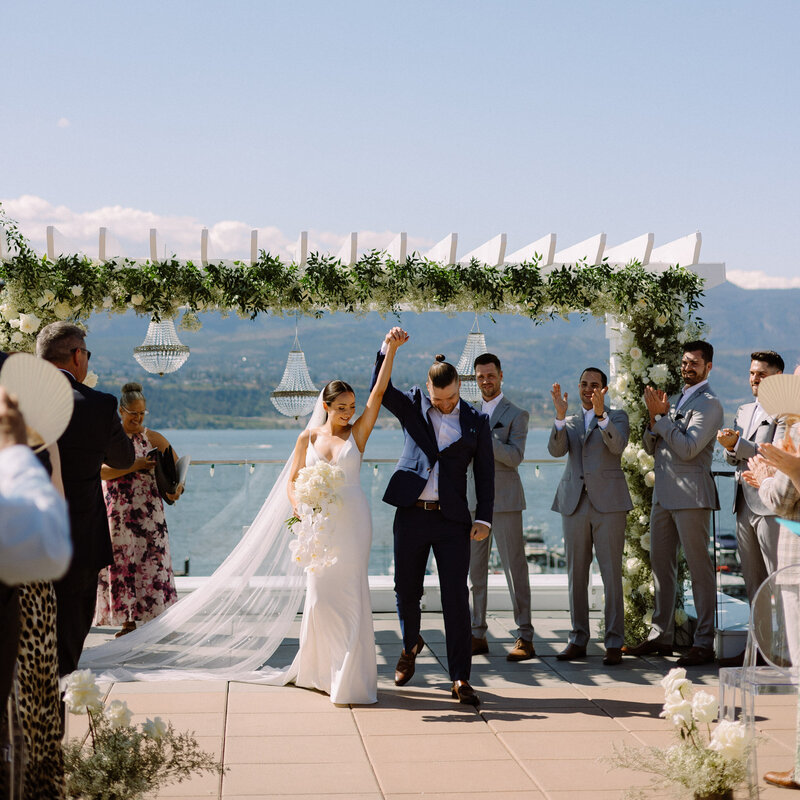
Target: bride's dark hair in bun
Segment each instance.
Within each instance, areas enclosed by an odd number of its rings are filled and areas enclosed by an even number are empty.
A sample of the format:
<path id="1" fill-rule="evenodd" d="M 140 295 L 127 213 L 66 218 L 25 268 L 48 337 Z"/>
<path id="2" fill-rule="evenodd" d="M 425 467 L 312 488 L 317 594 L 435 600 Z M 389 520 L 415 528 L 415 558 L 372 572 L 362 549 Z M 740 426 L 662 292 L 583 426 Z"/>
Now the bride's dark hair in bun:
<path id="1" fill-rule="evenodd" d="M 342 394 L 348 392 L 355 394 L 353 388 L 347 382 L 337 379 L 329 382 L 324 388 L 322 394 L 323 401 L 328 405 L 335 401 L 336 398 Z"/>
<path id="2" fill-rule="evenodd" d="M 435 355 L 435 363 L 429 368 L 428 377 L 432 385 L 436 388 L 443 389 L 459 379 L 459 377 L 455 367 L 446 361 L 446 357 L 442 354 Z"/>

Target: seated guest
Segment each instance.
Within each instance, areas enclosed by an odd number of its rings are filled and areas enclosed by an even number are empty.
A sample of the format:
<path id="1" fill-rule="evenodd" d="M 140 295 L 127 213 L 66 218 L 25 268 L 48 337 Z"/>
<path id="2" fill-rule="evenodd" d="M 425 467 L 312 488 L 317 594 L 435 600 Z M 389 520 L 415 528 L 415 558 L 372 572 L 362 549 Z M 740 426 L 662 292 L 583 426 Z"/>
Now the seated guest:
<path id="1" fill-rule="evenodd" d="M 148 455 L 154 449 L 164 452 L 171 446 L 163 435 L 145 427 L 146 401 L 139 383 L 127 383 L 122 387 L 119 408 L 123 429 L 133 442 L 136 458 L 129 468 L 116 469 L 104 464 L 101 469 L 104 496 L 111 534 L 114 562 L 99 574 L 95 625 L 123 625 L 117 636 L 127 633 L 161 613 L 177 599 L 170 554 L 167 527 L 162 499 L 154 475 L 155 460 Z M 171 500 L 177 500 L 184 488 L 178 485 L 175 493 L 166 495 Z"/>

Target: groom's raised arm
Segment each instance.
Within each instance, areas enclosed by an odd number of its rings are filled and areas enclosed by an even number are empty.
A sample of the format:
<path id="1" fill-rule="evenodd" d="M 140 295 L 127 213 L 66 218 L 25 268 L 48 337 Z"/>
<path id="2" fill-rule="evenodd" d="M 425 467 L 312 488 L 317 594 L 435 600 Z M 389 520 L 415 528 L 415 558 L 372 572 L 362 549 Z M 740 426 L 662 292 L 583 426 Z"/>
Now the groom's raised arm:
<path id="1" fill-rule="evenodd" d="M 382 398 L 382 405 L 397 417 L 402 418 L 412 405 L 410 398 L 392 385 L 391 377 Z M 370 385 L 370 392 L 377 381 L 381 366 L 385 358 L 386 346 L 385 342 L 381 349 L 378 353 L 372 373 Z"/>

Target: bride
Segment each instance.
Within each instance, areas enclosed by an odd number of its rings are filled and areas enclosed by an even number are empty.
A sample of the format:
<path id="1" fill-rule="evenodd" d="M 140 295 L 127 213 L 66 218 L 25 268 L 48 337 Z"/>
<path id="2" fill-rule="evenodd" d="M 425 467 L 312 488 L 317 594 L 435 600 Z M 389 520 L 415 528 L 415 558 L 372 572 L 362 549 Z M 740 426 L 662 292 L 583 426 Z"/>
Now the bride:
<path id="1" fill-rule="evenodd" d="M 376 701 L 376 668 L 367 569 L 372 534 L 368 503 L 358 483 L 362 452 L 376 420 L 391 371 L 395 352 L 409 337 L 397 326 L 386 335 L 388 353 L 362 415 L 352 425 L 355 397 L 349 386 L 339 381 L 331 382 L 321 394 L 306 429 L 300 434 L 294 451 L 245 536 L 206 582 L 151 621 L 126 636 L 83 651 L 79 667 L 100 673 L 101 679 L 117 681 L 191 679 L 236 680 L 272 684 L 293 683 L 326 691 L 334 703 L 371 703 Z M 280 671 L 264 665 L 286 636 L 303 599 L 305 583 L 288 545 L 293 537 L 285 522 L 296 505 L 293 484 L 300 469 L 320 459 L 339 465 L 346 477 L 334 521 L 338 558 L 335 564 L 309 576 L 298 654 L 291 666 Z"/>
<path id="2" fill-rule="evenodd" d="M 283 682 L 321 690 L 329 694 L 332 702 L 339 704 L 368 704 L 377 702 L 377 667 L 368 580 L 368 567 L 372 536 L 370 509 L 359 479 L 362 454 L 378 416 L 382 398 L 389 381 L 394 353 L 407 339 L 407 333 L 394 327 L 386 337 L 388 366 L 384 363 L 361 416 L 351 424 L 355 411 L 355 395 L 350 385 L 340 380 L 330 381 L 322 391 L 322 399 L 327 418 L 322 426 L 307 428 L 298 436 L 288 482 L 287 493 L 296 517 L 302 516 L 295 493 L 295 481 L 301 468 L 322 461 L 339 467 L 344 473 L 344 485 L 338 492 L 339 503 L 329 530 L 337 551 L 336 563 L 308 573 L 299 649 L 296 657 L 283 678 Z"/>

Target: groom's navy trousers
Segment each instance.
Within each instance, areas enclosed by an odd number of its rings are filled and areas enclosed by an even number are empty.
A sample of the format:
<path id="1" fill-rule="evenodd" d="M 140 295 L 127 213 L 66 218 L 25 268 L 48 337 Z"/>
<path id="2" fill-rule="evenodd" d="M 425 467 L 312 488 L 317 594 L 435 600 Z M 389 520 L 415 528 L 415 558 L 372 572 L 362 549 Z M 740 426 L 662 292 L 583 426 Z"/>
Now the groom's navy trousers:
<path id="1" fill-rule="evenodd" d="M 383 500 L 397 507 L 394 526 L 395 588 L 404 649 L 408 652 L 416 645 L 420 629 L 420 603 L 428 554 L 433 550 L 438 570 L 446 635 L 449 673 L 452 680 L 468 680 L 471 666 L 471 625 L 467 582 L 470 554 L 470 532 L 472 521 L 467 498 L 467 471 L 472 462 L 477 502 L 475 518 L 491 523 L 494 494 L 494 459 L 488 417 L 463 401 L 459 402 L 460 437 L 440 451 L 433 427 L 427 415 L 430 402 L 417 385 L 407 392 L 398 391 L 390 382 L 381 403 L 400 420 L 404 433 L 403 451 L 386 489 Z M 415 506 L 437 462 L 439 466 L 439 510 L 428 510 Z M 379 353 L 373 374 L 373 386 L 384 356 Z"/>

